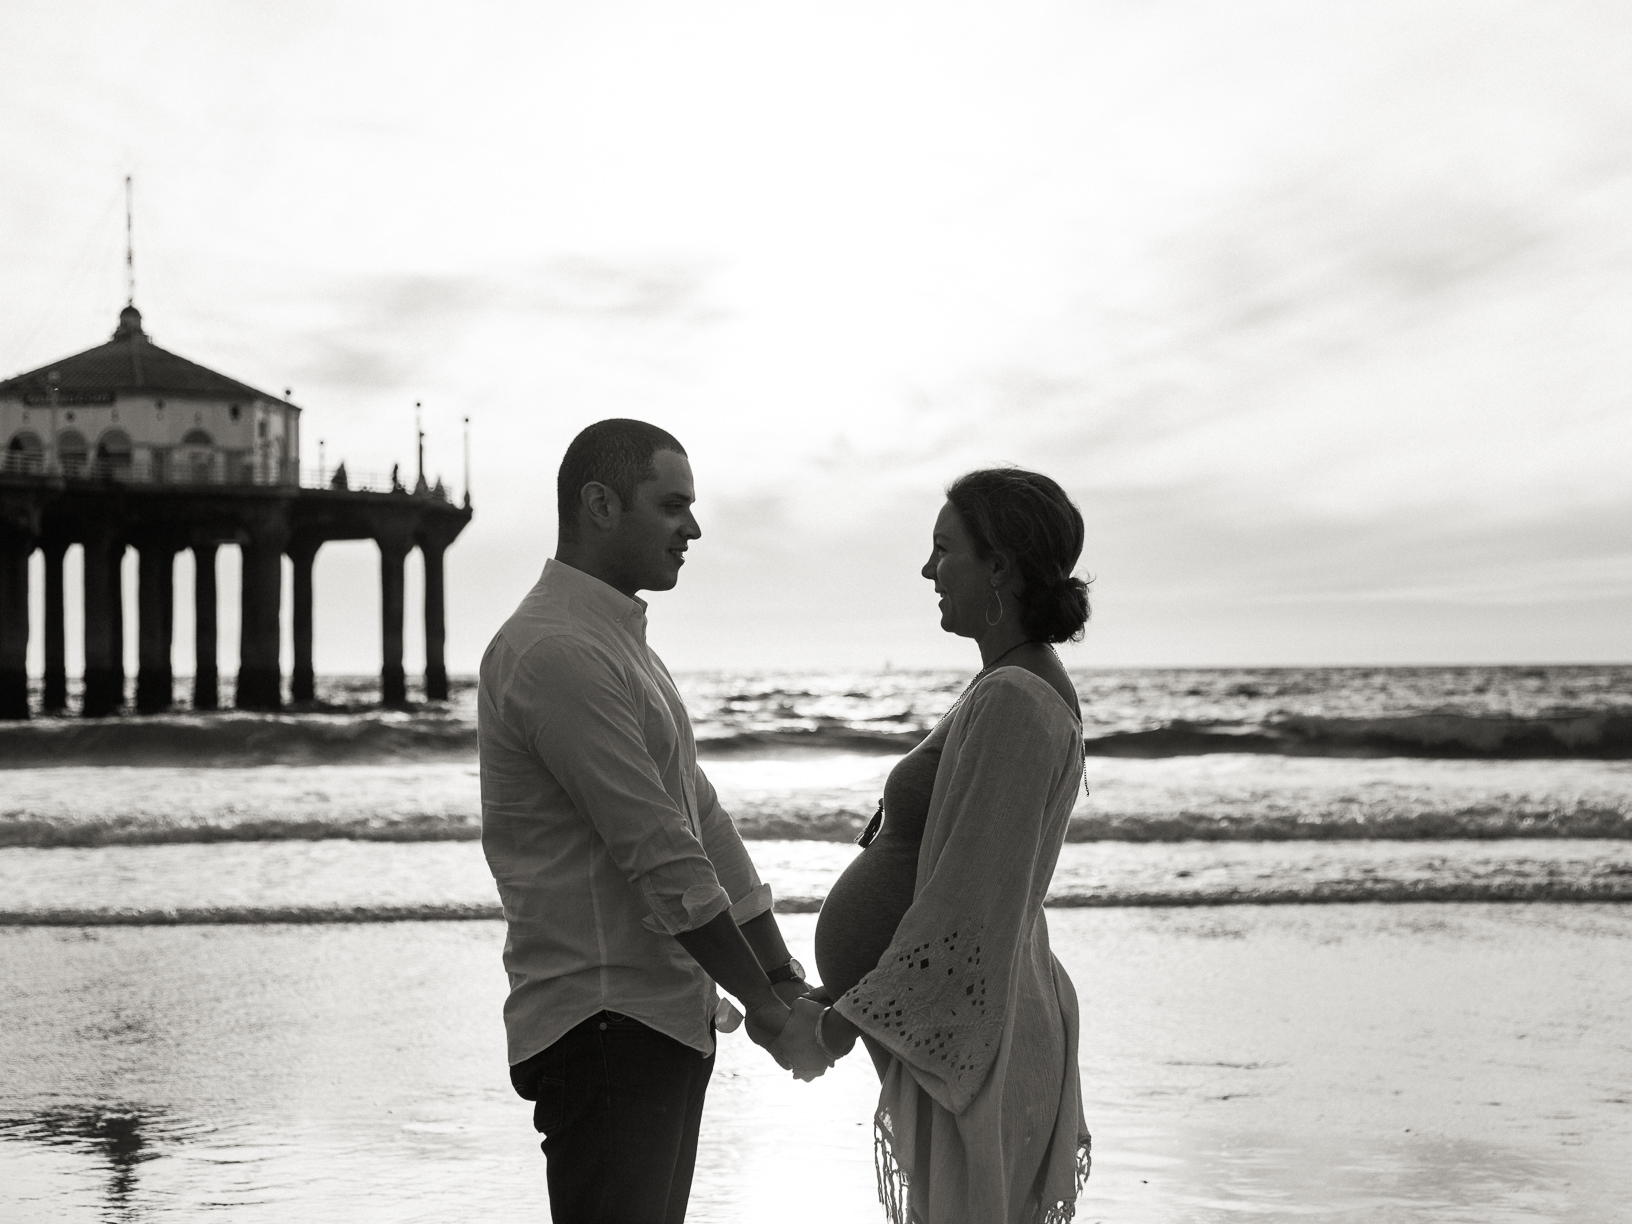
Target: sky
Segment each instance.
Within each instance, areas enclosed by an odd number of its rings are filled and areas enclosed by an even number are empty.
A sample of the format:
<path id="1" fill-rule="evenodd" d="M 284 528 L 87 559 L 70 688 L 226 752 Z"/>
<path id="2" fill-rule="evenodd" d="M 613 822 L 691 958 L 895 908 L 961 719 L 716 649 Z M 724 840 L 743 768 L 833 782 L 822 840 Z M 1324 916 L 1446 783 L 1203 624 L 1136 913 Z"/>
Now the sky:
<path id="1" fill-rule="evenodd" d="M 652 596 L 651 639 L 674 668 L 961 666 L 977 661 L 972 643 L 942 635 L 930 586 L 918 573 L 947 481 L 973 467 L 1015 462 L 1058 478 L 1084 511 L 1095 614 L 1072 666 L 1592 662 L 1632 660 L 1632 9 L 1617 0 L 1239 0 L 776 2 L 213 0 L 4 0 L 0 38 L 11 50 L 0 83 L 0 378 L 104 342 L 125 299 L 123 177 L 134 176 L 136 301 L 157 344 L 301 405 L 307 468 L 344 459 L 352 471 L 412 470 L 415 402 L 423 402 L 430 470 L 462 494 L 461 421 L 469 417 L 473 522 L 447 556 L 450 669 L 467 672 L 555 546 L 554 467 L 573 433 L 596 418 L 639 415 L 677 434 L 692 456 L 702 533 L 676 591 Z M 371 544 L 328 546 L 315 573 L 318 670 L 365 673 L 379 667 L 377 560 Z M 185 584 L 178 602 L 178 667 L 191 658 Z M 236 665 L 235 618 L 222 615 L 222 664 Z M 424 649 L 409 626 L 409 672 Z"/>

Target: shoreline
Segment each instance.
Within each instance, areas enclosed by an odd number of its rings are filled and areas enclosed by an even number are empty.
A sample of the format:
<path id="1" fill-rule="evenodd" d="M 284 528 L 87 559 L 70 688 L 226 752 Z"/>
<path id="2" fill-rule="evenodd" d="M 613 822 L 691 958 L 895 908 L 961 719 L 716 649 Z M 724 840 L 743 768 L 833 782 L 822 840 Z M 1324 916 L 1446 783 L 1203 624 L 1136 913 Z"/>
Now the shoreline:
<path id="1" fill-rule="evenodd" d="M 251 925 L 262 922 L 306 926 L 416 921 L 479 921 L 499 918 L 498 899 L 479 843 L 472 841 L 370 841 L 327 839 L 121 845 L 81 848 L 0 848 L 0 929 L 34 926 L 74 927 Z M 1051 910 L 1436 903 L 1626 903 L 1632 900 L 1632 840 L 1507 839 L 1503 840 L 1242 842 L 1226 841 L 1068 843 L 1061 848 L 1046 903 Z M 850 843 L 780 840 L 749 843 L 760 877 L 770 885 L 780 914 L 818 912 L 830 886 L 861 851 Z"/>
<path id="2" fill-rule="evenodd" d="M 1072 897 L 1045 900 L 1044 908 L 1053 911 L 1096 909 L 1185 909 L 1318 907 L 1340 905 L 1392 906 L 1414 904 L 1445 905 L 1632 904 L 1632 879 L 1601 887 L 1534 885 L 1479 890 L 1465 887 L 1407 887 L 1366 893 L 1336 890 L 1320 895 L 1269 890 L 1247 894 L 1198 895 L 1177 893 L 1141 894 L 1108 898 Z M 503 912 L 497 904 L 403 906 L 354 912 L 321 907 L 272 907 L 235 910 L 181 909 L 141 911 L 0 911 L 0 928 L 33 928 L 304 926 L 501 921 Z M 810 915 L 819 913 L 823 903 L 821 898 L 778 899 L 772 907 L 778 915 Z"/>

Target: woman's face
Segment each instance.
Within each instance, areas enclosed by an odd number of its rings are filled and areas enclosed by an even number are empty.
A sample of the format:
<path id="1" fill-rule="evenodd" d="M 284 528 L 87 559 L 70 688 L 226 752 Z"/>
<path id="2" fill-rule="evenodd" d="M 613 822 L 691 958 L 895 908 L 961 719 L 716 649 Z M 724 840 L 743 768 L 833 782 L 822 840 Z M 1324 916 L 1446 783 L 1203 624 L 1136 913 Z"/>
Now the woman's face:
<path id="1" fill-rule="evenodd" d="M 987 610 L 995 607 L 992 580 L 996 567 L 995 559 L 981 559 L 962 519 L 949 501 L 942 508 L 934 525 L 931 554 L 921 570 L 922 576 L 932 581 L 938 595 L 942 630 L 966 637 L 979 638 L 988 630 Z"/>

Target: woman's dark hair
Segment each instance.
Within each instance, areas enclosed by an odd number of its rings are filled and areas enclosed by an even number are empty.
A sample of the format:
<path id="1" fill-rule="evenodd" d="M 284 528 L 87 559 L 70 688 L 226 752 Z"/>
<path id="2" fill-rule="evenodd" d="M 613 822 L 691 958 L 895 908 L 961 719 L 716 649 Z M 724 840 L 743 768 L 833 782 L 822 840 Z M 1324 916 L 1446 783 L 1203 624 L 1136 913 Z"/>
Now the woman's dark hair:
<path id="1" fill-rule="evenodd" d="M 1030 639 L 1056 643 L 1081 639 L 1090 612 L 1087 583 L 1072 575 L 1084 543 L 1084 521 L 1077 507 L 1054 479 L 1018 467 L 975 470 L 955 480 L 945 492 L 983 558 L 1000 552 L 1012 561 L 1022 581 L 1019 595 L 1021 626 Z"/>
<path id="2" fill-rule="evenodd" d="M 616 492 L 626 506 L 632 503 L 635 486 L 655 476 L 655 454 L 666 450 L 685 456 L 685 450 L 673 436 L 661 428 L 639 420 L 618 418 L 599 421 L 583 429 L 569 445 L 558 470 L 557 491 L 559 526 L 563 539 L 576 539 L 578 498 L 585 483 L 601 482 Z"/>

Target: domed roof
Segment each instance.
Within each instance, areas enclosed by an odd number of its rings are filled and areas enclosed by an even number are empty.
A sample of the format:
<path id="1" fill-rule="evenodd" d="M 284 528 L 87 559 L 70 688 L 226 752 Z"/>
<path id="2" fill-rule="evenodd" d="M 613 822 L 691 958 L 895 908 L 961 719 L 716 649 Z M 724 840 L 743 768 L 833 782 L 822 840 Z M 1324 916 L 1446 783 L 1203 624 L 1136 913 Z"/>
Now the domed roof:
<path id="1" fill-rule="evenodd" d="M 109 342 L 0 382 L 0 396 L 19 397 L 29 403 L 49 403 L 54 387 L 58 404 L 111 402 L 118 392 L 154 393 L 177 398 L 258 399 L 276 402 L 278 398 L 172 353 L 154 344 L 144 333 L 140 311 L 132 303 L 121 310 L 118 325 Z"/>

